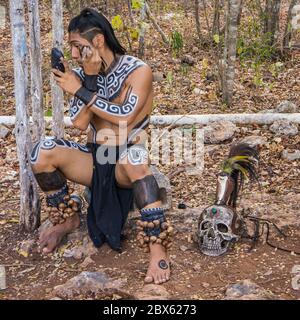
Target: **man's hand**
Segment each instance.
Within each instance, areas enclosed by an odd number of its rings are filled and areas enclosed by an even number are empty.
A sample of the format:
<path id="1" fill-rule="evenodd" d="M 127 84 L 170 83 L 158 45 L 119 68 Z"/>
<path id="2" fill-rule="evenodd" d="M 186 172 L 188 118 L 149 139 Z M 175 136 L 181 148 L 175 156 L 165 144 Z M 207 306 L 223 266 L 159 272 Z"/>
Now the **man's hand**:
<path id="1" fill-rule="evenodd" d="M 85 45 L 82 49 L 81 53 L 83 65 L 83 68 L 86 75 L 98 75 L 101 69 L 102 61 L 101 57 L 99 55 L 98 50 L 92 47 L 86 46 Z"/>
<path id="2" fill-rule="evenodd" d="M 65 68 L 65 72 L 62 72 L 56 69 L 51 69 L 54 74 L 54 78 L 61 89 L 70 94 L 73 95 L 77 92 L 82 85 L 82 84 L 80 80 L 76 74 L 71 70 L 67 62 L 62 58 L 61 57 L 61 62 L 63 63 Z"/>

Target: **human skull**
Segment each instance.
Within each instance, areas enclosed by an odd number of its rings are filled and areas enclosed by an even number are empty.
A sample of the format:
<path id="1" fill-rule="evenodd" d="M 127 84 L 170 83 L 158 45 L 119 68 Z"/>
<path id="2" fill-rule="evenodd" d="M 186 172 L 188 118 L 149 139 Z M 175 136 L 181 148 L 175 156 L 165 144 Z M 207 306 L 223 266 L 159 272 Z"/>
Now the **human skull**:
<path id="1" fill-rule="evenodd" d="M 199 219 L 198 224 L 198 237 L 199 247 L 201 252 L 206 255 L 213 256 L 219 256 L 227 252 L 229 248 L 231 243 L 237 241 L 239 237 L 232 231 L 237 229 L 236 222 L 236 213 L 228 206 L 213 205 L 203 210 Z"/>

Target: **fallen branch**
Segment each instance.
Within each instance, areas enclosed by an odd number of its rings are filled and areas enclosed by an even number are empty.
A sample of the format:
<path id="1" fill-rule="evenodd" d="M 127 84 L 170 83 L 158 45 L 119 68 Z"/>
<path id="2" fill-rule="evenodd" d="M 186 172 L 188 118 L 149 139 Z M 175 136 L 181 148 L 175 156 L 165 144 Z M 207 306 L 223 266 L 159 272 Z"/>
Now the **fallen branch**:
<path id="1" fill-rule="evenodd" d="M 203 125 L 207 125 L 212 122 L 219 121 L 230 121 L 237 124 L 271 124 L 275 121 L 280 120 L 287 120 L 294 123 L 300 123 L 300 113 L 254 113 L 250 114 L 244 113 L 238 114 L 214 114 L 192 115 L 163 115 L 151 116 L 150 123 L 153 125 L 169 126 L 174 124 L 175 126 L 190 125 L 198 124 Z M 4 125 L 11 126 L 15 124 L 16 116 L 0 116 L 0 124 Z M 66 127 L 73 127 L 72 123 L 69 117 L 64 117 L 64 123 Z M 52 121 L 52 117 L 45 117 L 45 120 L 48 126 Z M 32 118 L 30 118 L 30 123 L 32 123 Z"/>

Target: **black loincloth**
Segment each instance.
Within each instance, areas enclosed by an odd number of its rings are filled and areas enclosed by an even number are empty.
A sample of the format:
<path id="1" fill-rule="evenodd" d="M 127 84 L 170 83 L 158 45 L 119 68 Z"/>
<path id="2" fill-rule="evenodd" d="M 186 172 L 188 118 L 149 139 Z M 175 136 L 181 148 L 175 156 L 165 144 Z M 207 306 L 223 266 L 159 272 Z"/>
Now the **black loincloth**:
<path id="1" fill-rule="evenodd" d="M 91 199 L 88 211 L 87 222 L 89 234 L 95 246 L 99 247 L 105 242 L 107 242 L 111 248 L 117 251 L 121 251 L 121 233 L 129 212 L 133 204 L 133 190 L 118 187 L 115 175 L 115 171 L 116 163 L 119 158 L 121 147 L 108 147 L 115 155 L 116 162 L 112 164 L 111 163 L 99 164 L 96 158 L 97 149 L 102 145 L 93 143 L 88 143 L 88 145 L 91 150 L 93 157 L 93 173 L 91 191 Z"/>

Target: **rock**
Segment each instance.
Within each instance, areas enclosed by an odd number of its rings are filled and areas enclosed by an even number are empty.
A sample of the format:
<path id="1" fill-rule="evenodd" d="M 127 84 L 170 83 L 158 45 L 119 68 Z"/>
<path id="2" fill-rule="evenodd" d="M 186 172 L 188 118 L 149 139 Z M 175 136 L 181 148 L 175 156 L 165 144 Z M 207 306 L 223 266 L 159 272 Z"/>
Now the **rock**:
<path id="1" fill-rule="evenodd" d="M 202 90 L 198 88 L 194 88 L 193 91 L 194 94 L 197 95 L 197 96 L 201 94 Z"/>
<path id="2" fill-rule="evenodd" d="M 83 258 L 84 254 L 84 247 L 82 246 L 78 246 L 80 247 L 75 247 L 72 249 L 66 249 L 64 252 L 63 257 L 68 258 L 73 258 L 77 260 L 79 260 Z"/>
<path id="3" fill-rule="evenodd" d="M 198 96 L 202 95 L 206 95 L 207 93 L 207 92 L 198 88 L 194 88 L 193 91 L 194 94 Z"/>
<path id="4" fill-rule="evenodd" d="M 77 260 L 79 260 L 85 257 L 89 257 L 98 252 L 97 248 L 95 247 L 91 241 L 88 241 L 82 245 L 78 246 L 73 247 L 75 248 L 65 250 L 64 254 L 62 255 L 66 258 L 73 258 Z"/>
<path id="5" fill-rule="evenodd" d="M 91 256 L 97 253 L 98 253 L 98 249 L 96 248 L 92 242 L 93 241 L 89 241 L 88 243 L 84 245 L 84 252 L 85 256 Z"/>
<path id="6" fill-rule="evenodd" d="M 220 143 L 233 137 L 234 134 L 237 128 L 232 122 L 228 121 L 221 121 L 217 122 L 214 122 L 204 128 L 204 142 L 210 144 L 215 144 Z"/>
<path id="7" fill-rule="evenodd" d="M 269 130 L 277 135 L 282 135 L 293 136 L 298 134 L 298 128 L 296 124 L 292 123 L 287 120 L 277 120 L 270 126 Z"/>
<path id="8" fill-rule="evenodd" d="M 190 80 L 186 78 L 182 80 L 182 84 L 183 86 L 187 86 L 189 89 L 191 85 L 191 80 Z"/>
<path id="9" fill-rule="evenodd" d="M 201 283 L 203 287 L 207 289 L 208 288 L 210 287 L 210 284 L 206 282 L 203 282 Z"/>
<path id="10" fill-rule="evenodd" d="M 21 242 L 20 246 L 18 250 L 19 254 L 20 254 L 25 257 L 28 257 L 30 253 L 32 253 L 33 252 L 35 247 L 37 247 L 36 241 L 32 239 L 28 240 L 26 240 L 22 242 Z"/>
<path id="11" fill-rule="evenodd" d="M 150 167 L 151 171 L 155 178 L 158 184 L 160 191 L 160 195 L 162 200 L 162 204 L 166 209 L 170 209 L 172 206 L 172 192 L 169 178 L 160 172 L 156 166 L 152 165 Z"/>
<path id="12" fill-rule="evenodd" d="M 194 53 L 194 54 L 199 52 L 199 48 L 195 46 L 195 47 L 192 48 L 192 53 Z"/>
<path id="13" fill-rule="evenodd" d="M 276 298 L 273 293 L 266 290 L 262 288 L 250 280 L 249 279 L 245 279 L 235 284 L 232 284 L 227 287 L 224 300 L 276 300 Z"/>
<path id="14" fill-rule="evenodd" d="M 153 72 L 153 81 L 155 82 L 159 82 L 163 81 L 165 77 L 163 73 L 161 72 Z"/>
<path id="15" fill-rule="evenodd" d="M 81 260 L 83 258 L 84 254 L 83 250 L 85 249 L 82 247 L 77 247 L 79 248 L 75 248 L 73 252 L 73 258 L 77 260 Z"/>
<path id="16" fill-rule="evenodd" d="M 211 82 L 217 81 L 218 80 L 218 76 L 215 74 L 211 72 L 208 72 L 205 78 L 206 82 L 210 83 Z"/>
<path id="17" fill-rule="evenodd" d="M 196 61 L 191 55 L 185 54 L 187 55 L 183 55 L 181 58 L 181 62 L 182 64 L 185 63 L 191 66 L 193 66 L 196 62 Z"/>
<path id="18" fill-rule="evenodd" d="M 188 249 L 186 246 L 182 245 L 181 244 L 180 249 L 181 251 L 186 252 Z"/>
<path id="19" fill-rule="evenodd" d="M 275 112 L 280 113 L 295 113 L 299 112 L 298 107 L 293 103 L 289 101 L 283 101 L 275 108 Z"/>
<path id="20" fill-rule="evenodd" d="M 9 135 L 10 131 L 8 128 L 2 125 L 0 125 L 0 140 L 1 138 L 4 139 Z"/>
<path id="21" fill-rule="evenodd" d="M 180 64 L 181 62 L 181 60 L 179 59 L 173 58 L 172 61 L 173 64 L 176 65 Z"/>
<path id="22" fill-rule="evenodd" d="M 294 152 L 290 152 L 287 150 L 283 150 L 282 153 L 282 158 L 286 159 L 290 161 L 294 161 L 295 160 L 300 159 L 300 150 L 295 150 Z"/>
<path id="23" fill-rule="evenodd" d="M 212 145 L 205 146 L 205 150 L 204 148 L 205 153 L 206 153 L 210 156 L 211 156 L 220 148 L 217 146 L 213 145 Z"/>
<path id="24" fill-rule="evenodd" d="M 52 293 L 55 296 L 64 299 L 73 299 L 77 296 L 89 296 L 102 295 L 109 296 L 113 294 L 117 294 L 124 298 L 130 295 L 120 288 L 125 285 L 126 281 L 121 279 L 115 280 L 110 279 L 105 273 L 99 271 L 97 272 L 87 272 L 85 271 L 67 281 L 65 284 L 61 285 L 55 287 Z"/>
<path id="25" fill-rule="evenodd" d="M 148 284 L 149 285 L 145 285 L 141 290 L 141 291 L 136 294 L 135 295 L 135 299 L 140 300 L 166 300 L 170 299 L 170 295 L 168 291 L 162 285 Z"/>
<path id="26" fill-rule="evenodd" d="M 250 145 L 251 147 L 255 147 L 261 145 L 265 145 L 267 143 L 267 139 L 266 138 L 262 136 L 253 135 L 244 138 L 239 142 L 244 143 L 246 143 Z"/>
<path id="27" fill-rule="evenodd" d="M 89 257 L 86 257 L 84 261 L 81 263 L 81 267 L 84 268 L 85 268 L 92 264 L 95 264 L 95 261 L 88 256 Z"/>

